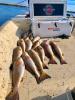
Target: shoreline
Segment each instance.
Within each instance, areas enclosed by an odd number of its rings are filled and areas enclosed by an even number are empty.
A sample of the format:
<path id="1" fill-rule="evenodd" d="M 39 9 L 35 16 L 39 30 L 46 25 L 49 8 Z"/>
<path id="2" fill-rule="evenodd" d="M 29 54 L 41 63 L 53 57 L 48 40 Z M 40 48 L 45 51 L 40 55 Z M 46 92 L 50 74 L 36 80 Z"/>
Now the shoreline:
<path id="1" fill-rule="evenodd" d="M 25 6 L 17 4 L 10 4 L 4 3 L 0 3 L 0 5 L 12 6 L 19 7 L 28 7 L 26 6 Z"/>

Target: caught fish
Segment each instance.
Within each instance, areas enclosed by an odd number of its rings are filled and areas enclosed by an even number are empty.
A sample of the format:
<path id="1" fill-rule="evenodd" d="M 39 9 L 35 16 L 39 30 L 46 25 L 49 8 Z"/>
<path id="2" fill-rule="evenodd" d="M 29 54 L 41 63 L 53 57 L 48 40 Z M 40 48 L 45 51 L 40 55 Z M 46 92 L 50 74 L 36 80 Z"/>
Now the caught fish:
<path id="1" fill-rule="evenodd" d="M 17 42 L 17 46 L 20 46 L 21 47 L 23 52 L 25 52 L 26 45 L 25 44 L 25 43 L 23 39 L 19 39 Z"/>
<path id="2" fill-rule="evenodd" d="M 18 47 L 14 48 L 12 58 L 12 62 L 10 66 L 10 70 L 12 71 L 13 70 L 13 66 L 14 60 L 15 62 L 17 58 L 21 57 L 22 53 L 22 48 L 20 46 L 16 46 Z"/>
<path id="3" fill-rule="evenodd" d="M 25 32 L 21 33 L 19 38 L 22 39 L 26 37 L 27 37 L 28 33 L 29 32 Z"/>
<path id="4" fill-rule="evenodd" d="M 37 41 L 33 43 L 32 49 L 34 49 L 39 46 L 42 42 L 41 38 L 40 40 Z"/>
<path id="5" fill-rule="evenodd" d="M 57 64 L 56 60 L 55 62 L 55 57 L 51 47 L 48 43 L 47 40 L 44 42 L 42 42 L 41 46 L 44 48 L 45 54 L 50 60 L 49 63 L 52 64 Z"/>
<path id="6" fill-rule="evenodd" d="M 41 37 L 37 36 L 33 38 L 32 42 L 34 43 L 39 40 L 41 39 L 39 38 Z"/>
<path id="7" fill-rule="evenodd" d="M 23 77 L 25 69 L 25 66 L 23 61 L 21 57 L 20 57 L 14 62 L 13 66 L 12 79 L 12 84 L 13 88 L 12 86 L 12 91 L 10 92 L 6 98 L 6 100 L 19 100 L 19 95 L 18 91 L 20 83 Z"/>
<path id="8" fill-rule="evenodd" d="M 12 63 L 14 63 L 14 60 L 15 62 L 17 58 L 21 57 L 22 53 L 22 48 L 20 46 L 16 46 L 18 47 L 14 48 L 12 58 Z"/>
<path id="9" fill-rule="evenodd" d="M 35 52 L 35 50 L 30 49 L 32 50 L 28 51 L 28 53 L 33 60 L 35 64 L 36 65 L 38 70 L 40 74 L 40 82 L 48 78 L 52 78 L 43 70 L 43 65 L 39 56 L 37 52 Z"/>
<path id="10" fill-rule="evenodd" d="M 45 54 L 44 49 L 40 46 L 39 46 L 34 49 L 37 53 L 38 53 L 41 60 L 43 64 L 43 68 L 48 69 L 48 66 L 46 62 L 45 61 Z"/>
<path id="11" fill-rule="evenodd" d="M 28 33 L 28 36 L 31 41 L 33 40 L 33 36 L 31 28 Z"/>
<path id="12" fill-rule="evenodd" d="M 26 46 L 26 51 L 29 51 L 32 47 L 32 42 L 29 38 L 29 37 L 25 38 L 24 39 Z"/>
<path id="13" fill-rule="evenodd" d="M 40 75 L 35 64 L 27 52 L 24 52 L 22 55 L 22 57 L 26 66 L 28 66 L 34 73 L 36 77 L 38 83 L 39 81 L 39 79 Z"/>
<path id="14" fill-rule="evenodd" d="M 55 42 L 51 41 L 50 40 L 50 45 L 51 45 L 56 55 L 59 59 L 61 64 L 67 64 L 67 63 L 64 59 L 63 54 L 60 48 L 59 47 Z"/>

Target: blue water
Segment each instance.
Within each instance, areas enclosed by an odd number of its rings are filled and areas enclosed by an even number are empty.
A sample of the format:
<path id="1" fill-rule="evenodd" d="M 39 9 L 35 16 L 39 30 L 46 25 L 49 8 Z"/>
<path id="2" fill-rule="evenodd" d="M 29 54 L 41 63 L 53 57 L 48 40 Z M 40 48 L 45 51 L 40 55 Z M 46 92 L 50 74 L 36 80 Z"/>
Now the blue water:
<path id="1" fill-rule="evenodd" d="M 75 12 L 75 0 L 67 0 L 67 10 L 70 11 Z"/>
<path id="2" fill-rule="evenodd" d="M 15 3 L 23 1 L 23 0 L 0 0 L 0 2 L 5 3 Z M 25 0 L 26 1 L 28 0 Z"/>
<path id="3" fill-rule="evenodd" d="M 0 25 L 4 24 L 4 23 L 17 15 L 21 14 L 25 14 L 28 10 L 28 8 L 26 7 L 18 7 L 10 6 L 0 5 Z"/>

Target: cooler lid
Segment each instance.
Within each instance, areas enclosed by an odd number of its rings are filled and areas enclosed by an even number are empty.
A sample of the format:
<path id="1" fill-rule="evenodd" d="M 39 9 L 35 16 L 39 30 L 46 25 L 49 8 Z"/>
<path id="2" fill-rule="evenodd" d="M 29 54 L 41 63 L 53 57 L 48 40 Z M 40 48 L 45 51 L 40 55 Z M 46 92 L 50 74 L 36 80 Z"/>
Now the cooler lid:
<path id="1" fill-rule="evenodd" d="M 67 7 L 67 1 L 65 0 L 30 0 L 30 17 L 33 19 L 56 19 L 64 17 L 66 17 Z"/>

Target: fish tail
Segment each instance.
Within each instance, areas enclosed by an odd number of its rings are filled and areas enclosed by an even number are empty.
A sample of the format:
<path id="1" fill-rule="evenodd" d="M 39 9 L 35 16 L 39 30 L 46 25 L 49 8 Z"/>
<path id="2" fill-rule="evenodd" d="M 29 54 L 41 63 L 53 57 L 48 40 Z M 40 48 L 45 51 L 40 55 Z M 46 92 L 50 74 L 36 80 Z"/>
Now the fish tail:
<path id="1" fill-rule="evenodd" d="M 10 93 L 8 95 L 5 100 L 19 100 L 19 94 L 17 90 L 14 94 Z"/>
<path id="2" fill-rule="evenodd" d="M 60 62 L 62 64 L 67 64 L 67 62 L 63 59 L 61 59 Z"/>
<path id="3" fill-rule="evenodd" d="M 48 69 L 48 65 L 44 62 L 43 63 L 43 67 L 44 69 Z"/>
<path id="4" fill-rule="evenodd" d="M 39 83 L 38 84 L 46 79 L 51 78 L 51 76 L 49 76 L 46 72 L 42 72 L 41 76 L 40 74 Z"/>
<path id="5" fill-rule="evenodd" d="M 49 64 L 57 64 L 57 62 L 53 59 L 52 58 L 49 62 Z"/>

